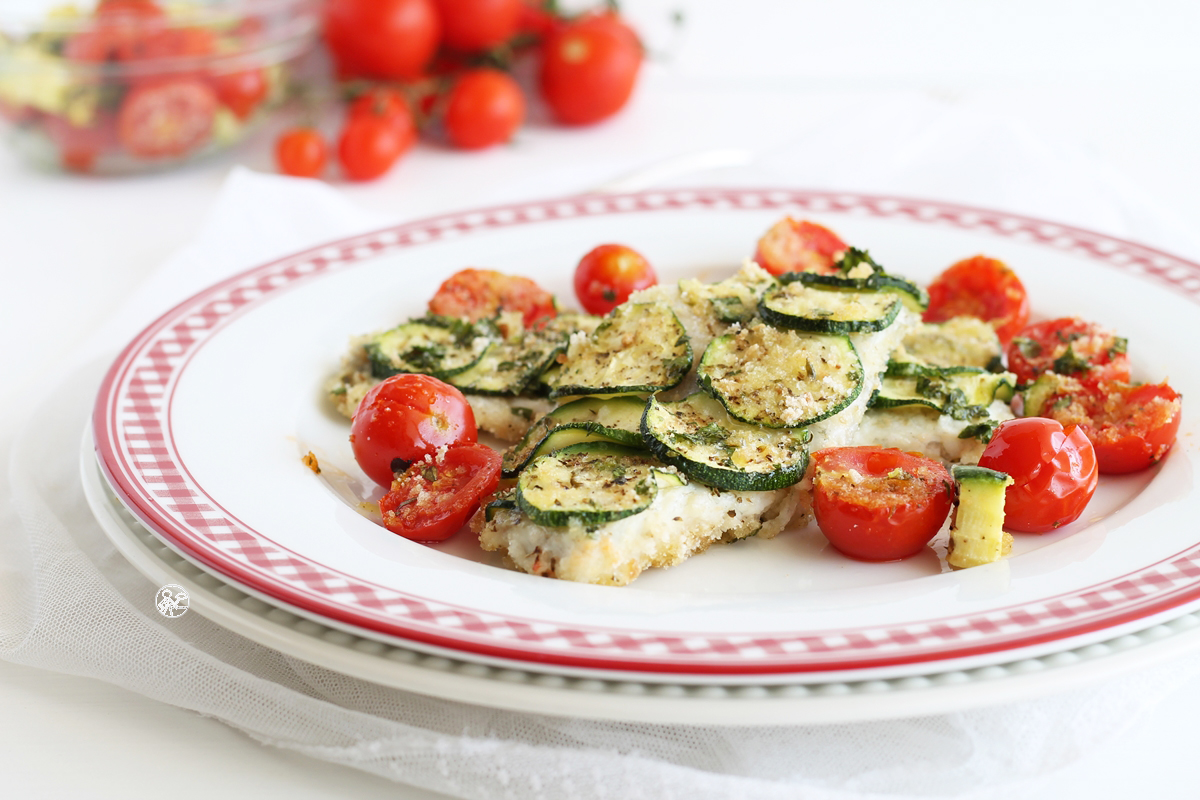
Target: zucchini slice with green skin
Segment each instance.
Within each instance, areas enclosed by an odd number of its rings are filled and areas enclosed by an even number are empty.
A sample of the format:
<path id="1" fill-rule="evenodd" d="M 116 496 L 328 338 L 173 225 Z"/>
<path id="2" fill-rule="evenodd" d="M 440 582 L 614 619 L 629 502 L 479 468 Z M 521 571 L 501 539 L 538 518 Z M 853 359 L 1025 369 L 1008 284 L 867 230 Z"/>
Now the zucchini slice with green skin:
<path id="1" fill-rule="evenodd" d="M 381 379 L 402 373 L 428 374 L 443 379 L 468 370 L 482 359 L 498 335 L 490 326 L 448 317 L 429 316 L 424 318 L 411 320 L 387 331 L 375 335 L 365 345 L 373 377 Z"/>
<path id="2" fill-rule="evenodd" d="M 902 351 L 904 359 L 937 366 L 976 366 L 993 371 L 1002 371 L 1002 346 L 994 328 L 986 322 L 975 317 L 959 316 L 941 323 L 922 323 L 904 338 Z"/>
<path id="3" fill-rule="evenodd" d="M 855 347 L 848 336 L 796 332 L 759 324 L 714 339 L 706 349 L 699 366 L 698 377 L 701 387 L 721 402 L 732 416 L 741 421 L 770 428 L 789 428 L 802 427 L 838 414 L 857 398 L 864 384 L 864 371 Z"/>
<path id="4" fill-rule="evenodd" d="M 773 287 L 765 292 L 760 302 L 759 311 L 764 321 L 777 327 L 822 333 L 868 333 L 883 330 L 894 322 L 903 304 L 896 294 L 878 291 L 834 290 L 808 285 L 801 281 L 794 281 Z"/>
<path id="5" fill-rule="evenodd" d="M 629 446 L 643 447 L 640 428 L 646 401 L 633 395 L 607 398 L 589 397 L 570 402 L 558 407 L 536 421 L 521 440 L 503 454 L 502 473 L 503 477 L 514 477 L 532 459 L 569 445 L 584 441 L 612 441 Z"/>
<path id="6" fill-rule="evenodd" d="M 869 402 L 870 408 L 883 409 L 917 405 L 924 405 L 957 420 L 975 420 L 990 417 L 990 405 L 997 400 L 1010 401 L 1015 391 L 1015 377 L 1010 372 L 995 373 L 974 367 L 934 367 L 907 362 L 892 362 L 878 389 Z"/>
<path id="7" fill-rule="evenodd" d="M 1014 482 L 1008 474 L 978 466 L 954 465 L 951 471 L 957 487 L 957 505 L 951 526 L 947 563 L 954 568 L 966 568 L 994 562 L 1011 552 L 1013 540 L 1011 534 L 1003 531 L 1005 496 L 1006 488 Z"/>
<path id="8" fill-rule="evenodd" d="M 651 505 L 657 496 L 661 484 L 682 485 L 682 480 L 647 453 L 612 443 L 587 443 L 566 448 L 532 461 L 521 473 L 517 483 L 516 503 L 519 509 L 535 524 L 555 528 L 567 527 L 573 523 L 592 528 L 644 511 Z"/>
<path id="9" fill-rule="evenodd" d="M 567 337 L 563 334 L 550 334 L 524 330 L 512 337 L 493 343 L 476 363 L 464 370 L 446 377 L 446 381 L 468 394 L 500 396 L 514 396 L 526 392 L 542 373 L 566 347 Z"/>
<path id="10" fill-rule="evenodd" d="M 514 486 L 498 490 L 488 502 L 484 508 L 485 522 L 491 522 L 498 512 L 517 509 L 516 496 L 516 487 Z"/>
<path id="11" fill-rule="evenodd" d="M 745 423 L 731 417 L 719 401 L 702 392 L 697 392 L 679 401 L 667 403 L 652 397 L 647 404 L 641 425 L 642 434 L 650 451 L 665 463 L 676 467 L 690 478 L 710 486 L 738 491 L 767 491 L 794 485 L 804 477 L 809 459 L 806 443 L 809 438 L 807 431 L 793 428 L 771 429 Z"/>
<path id="12" fill-rule="evenodd" d="M 839 272 L 832 275 L 803 272 L 791 272 L 779 277 L 782 282 L 801 282 L 807 285 L 834 290 L 865 291 L 883 291 L 897 294 L 909 309 L 919 313 L 928 307 L 929 300 L 928 293 L 920 286 L 904 278 L 889 274 L 869 256 L 867 251 L 851 247 L 842 256 L 838 264 Z"/>
<path id="13" fill-rule="evenodd" d="M 542 380 L 550 388 L 550 397 L 601 394 L 653 393 L 677 385 L 690 370 L 693 356 L 689 340 L 684 328 L 670 307 L 664 303 L 626 303 L 613 310 L 586 340 L 577 340 L 573 337 L 565 355 L 559 358 L 561 363 L 543 374 Z"/>

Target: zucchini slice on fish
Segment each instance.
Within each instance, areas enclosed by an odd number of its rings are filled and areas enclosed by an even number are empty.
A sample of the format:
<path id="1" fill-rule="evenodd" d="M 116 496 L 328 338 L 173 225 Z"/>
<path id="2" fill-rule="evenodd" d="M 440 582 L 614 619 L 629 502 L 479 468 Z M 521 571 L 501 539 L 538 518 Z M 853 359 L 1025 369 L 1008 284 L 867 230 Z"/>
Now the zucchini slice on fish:
<path id="1" fill-rule="evenodd" d="M 654 502 L 661 486 L 683 486 L 683 479 L 645 452 L 612 443 L 586 443 L 572 446 L 534 460 L 521 473 L 517 482 L 516 505 L 535 524 L 553 528 L 567 527 L 574 522 L 587 527 L 598 526 L 644 511 Z"/>
<path id="2" fill-rule="evenodd" d="M 514 335 L 491 344 L 480 359 L 463 371 L 448 375 L 446 381 L 469 394 L 501 396 L 513 396 L 527 392 L 558 354 L 565 349 L 567 338 L 566 334 L 541 332 L 523 329 Z"/>
<path id="3" fill-rule="evenodd" d="M 861 392 L 864 382 L 864 371 L 855 347 L 848 336 L 804 333 L 757 324 L 714 339 L 706 349 L 699 366 L 698 377 L 702 388 L 721 402 L 732 416 L 744 422 L 771 428 L 802 427 L 835 415 L 853 402 Z"/>
<path id="4" fill-rule="evenodd" d="M 653 396 L 647 404 L 641 427 L 647 446 L 664 463 L 671 465 L 698 482 L 724 489 L 748 491 L 766 491 L 793 485 L 803 478 L 808 465 L 807 432 L 802 429 L 772 429 L 748 424 L 732 418 L 721 403 L 703 392 L 697 392 L 677 402 L 662 402 Z"/>
<path id="5" fill-rule="evenodd" d="M 923 405 L 958 420 L 981 419 L 989 416 L 989 408 L 995 400 L 1010 401 L 1015 389 L 1015 376 L 1008 372 L 994 373 L 978 367 L 935 367 L 908 362 L 891 362 L 880 387 L 872 397 L 869 406 L 875 410 L 916 405 Z"/>
<path id="6" fill-rule="evenodd" d="M 640 427 L 646 401 L 636 396 L 603 397 L 581 398 L 558 407 L 534 422 L 522 440 L 503 453 L 502 471 L 503 477 L 514 477 L 532 459 L 570 445 L 586 441 L 611 441 L 634 447 L 642 447 Z"/>
<path id="7" fill-rule="evenodd" d="M 549 388 L 551 397 L 599 394 L 651 393 L 676 386 L 691 369 L 692 353 L 688 336 L 672 309 L 664 303 L 627 303 L 618 307 L 586 338 L 573 336 L 565 354 L 559 357 L 560 363 L 543 374 L 542 380 Z"/>
<path id="8" fill-rule="evenodd" d="M 903 304 L 898 295 L 888 292 L 869 290 L 840 290 L 808 285 L 802 281 L 793 281 L 775 286 L 765 292 L 759 304 L 759 311 L 764 321 L 778 327 L 821 333 L 863 333 L 880 331 L 893 324 Z"/>
<path id="9" fill-rule="evenodd" d="M 878 291 L 896 294 L 908 308 L 919 313 L 927 309 L 929 301 L 928 293 L 920 286 L 902 277 L 888 273 L 872 259 L 866 251 L 849 247 L 838 263 L 839 271 L 833 275 L 807 272 L 787 273 L 779 278 L 783 283 L 800 282 L 809 286 L 841 291 Z"/>
<path id="10" fill-rule="evenodd" d="M 399 373 L 422 373 L 444 379 L 467 370 L 479 362 L 498 335 L 489 326 L 449 317 L 430 316 L 413 320 L 373 336 L 365 345 L 372 376 L 380 380 Z"/>

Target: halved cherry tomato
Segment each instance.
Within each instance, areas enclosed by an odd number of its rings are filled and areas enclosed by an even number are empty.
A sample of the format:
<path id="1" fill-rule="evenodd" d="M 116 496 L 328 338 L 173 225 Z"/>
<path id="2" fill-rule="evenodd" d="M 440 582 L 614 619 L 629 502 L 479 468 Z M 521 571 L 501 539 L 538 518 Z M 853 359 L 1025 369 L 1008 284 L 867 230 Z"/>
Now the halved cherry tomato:
<path id="1" fill-rule="evenodd" d="M 495 491 L 499 481 L 501 469 L 501 454 L 484 445 L 471 443 L 452 446 L 412 465 L 392 482 L 390 490 L 380 501 L 383 523 L 390 531 L 415 541 L 442 541 L 458 531 L 478 508 L 481 499 Z"/>
<path id="2" fill-rule="evenodd" d="M 979 461 L 980 466 L 1007 473 L 1015 482 L 1006 489 L 1004 528 L 1019 532 L 1041 533 L 1054 530 L 1075 520 L 1081 515 L 1094 494 L 1098 481 L 1098 466 L 1094 448 L 1080 426 L 1065 427 L 1053 419 L 1030 417 L 1003 422 L 994 433 Z"/>
<path id="3" fill-rule="evenodd" d="M 224 73 L 214 76 L 212 80 L 219 101 L 228 108 L 241 120 L 245 120 L 260 107 L 267 96 L 269 87 L 265 71 L 259 68 Z"/>
<path id="4" fill-rule="evenodd" d="M 520 126 L 525 117 L 525 98 L 518 84 L 508 73 L 493 68 L 482 68 L 467 71 L 457 78 L 447 97 L 444 118 L 444 125 L 448 137 L 455 146 L 466 149 L 480 149 L 508 141 Z"/>
<path id="5" fill-rule="evenodd" d="M 762 268 L 774 275 L 781 275 L 788 272 L 812 272 L 830 274 L 837 272 L 836 262 L 849 247 L 835 232 L 814 222 L 786 217 L 776 223 L 759 239 L 754 259 Z"/>
<path id="6" fill-rule="evenodd" d="M 217 99 L 212 89 L 205 81 L 189 78 L 158 80 L 133 88 L 126 95 L 118 114 L 117 124 L 120 141 L 128 152 L 137 157 L 150 158 L 179 156 L 203 147 L 210 139 L 217 106 Z"/>
<path id="7" fill-rule="evenodd" d="M 1025 327 L 1012 339 L 1007 348 L 1007 362 L 1009 371 L 1013 372 L 1020 383 L 1029 383 L 1045 372 L 1088 378 L 1095 381 L 1105 380 L 1128 381 L 1130 376 L 1130 366 L 1124 339 L 1099 326 L 1081 319 L 1068 317 L 1039 322 Z"/>
<path id="8" fill-rule="evenodd" d="M 1118 381 L 1076 380 L 1068 378 L 1059 381 L 1059 387 L 1043 404 L 1041 414 L 1065 425 L 1079 425 L 1094 447 L 1100 474 L 1122 474 L 1143 470 L 1163 459 L 1176 440 L 1181 420 L 1182 396 L 1166 383 L 1134 385 Z"/>
<path id="9" fill-rule="evenodd" d="M 886 561 L 902 559 L 916 554 L 932 540 L 948 517 L 954 498 L 953 480 L 948 470 L 940 463 L 916 453 L 910 453 L 894 448 L 860 446 L 824 449 L 814 454 L 813 509 L 818 526 L 833 546 L 845 555 L 865 561 Z"/>
<path id="10" fill-rule="evenodd" d="M 657 283 L 657 276 L 648 261 L 640 254 L 627 246 L 616 244 L 605 244 L 597 247 L 587 253 L 577 265 L 574 275 L 574 286 L 577 297 L 584 310 L 592 314 L 605 314 L 618 305 L 624 303 L 633 292 L 653 286 Z"/>
<path id="11" fill-rule="evenodd" d="M 401 374 L 387 378 L 367 392 L 352 418 L 350 441 L 356 460 L 368 477 L 384 486 L 391 486 L 395 473 L 446 446 L 476 442 L 477 430 L 473 410 L 458 389 L 430 376 L 414 374 Z"/>
<path id="12" fill-rule="evenodd" d="M 557 120 L 565 124 L 580 125 L 598 122 L 616 113 L 628 102 L 636 83 L 643 56 L 643 49 L 636 35 L 617 15 L 610 13 L 594 13 L 584 15 L 549 33 L 543 44 L 539 81 L 540 92 Z"/>
<path id="13" fill-rule="evenodd" d="M 463 52 L 476 52 L 493 48 L 509 40 L 517 31 L 524 4 L 523 0 L 435 0 L 442 27 L 444 44 L 451 49 Z"/>
<path id="14" fill-rule="evenodd" d="M 277 165 L 280 171 L 285 174 L 298 177 L 316 177 L 324 171 L 328 156 L 328 145 L 319 131 L 309 128 L 293 128 L 282 133 L 276 142 L 275 152 Z"/>
<path id="15" fill-rule="evenodd" d="M 958 316 L 972 316 L 991 323 L 1002 343 L 1008 343 L 1027 323 L 1031 311 L 1026 289 L 1015 273 L 1003 261 L 979 255 L 955 263 L 940 274 L 928 287 L 929 305 L 923 316 L 925 322 L 943 322 Z"/>
<path id="16" fill-rule="evenodd" d="M 494 270 L 468 268 L 459 271 L 443 282 L 428 304 L 429 311 L 434 314 L 478 320 L 493 317 L 501 311 L 521 312 L 525 327 L 533 327 L 539 322 L 556 316 L 557 312 L 553 296 L 528 278 L 510 275 Z"/>
<path id="17" fill-rule="evenodd" d="M 404 80 L 418 77 L 434 55 L 441 38 L 441 23 L 432 0 L 328 0 L 326 4 L 324 35 L 340 75 L 344 77 L 362 77 L 389 80 Z"/>

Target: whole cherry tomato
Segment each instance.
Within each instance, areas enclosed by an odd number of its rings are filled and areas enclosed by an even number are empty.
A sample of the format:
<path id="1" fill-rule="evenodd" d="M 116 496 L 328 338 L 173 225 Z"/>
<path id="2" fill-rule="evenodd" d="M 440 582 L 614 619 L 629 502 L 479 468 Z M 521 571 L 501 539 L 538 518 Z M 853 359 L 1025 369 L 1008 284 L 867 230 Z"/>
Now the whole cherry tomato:
<path id="1" fill-rule="evenodd" d="M 493 68 L 481 68 L 465 72 L 456 80 L 447 98 L 444 119 L 447 136 L 455 146 L 467 149 L 479 149 L 508 141 L 520 126 L 525 116 L 525 99 L 520 87 L 508 73 Z"/>
<path id="2" fill-rule="evenodd" d="M 474 321 L 493 317 L 502 311 L 521 312 L 525 327 L 531 327 L 544 320 L 555 317 L 557 313 L 554 297 L 529 278 L 505 274 L 499 271 L 468 268 L 457 272 L 442 283 L 428 305 L 429 312 L 438 315 L 465 318 Z"/>
<path id="3" fill-rule="evenodd" d="M 435 53 L 441 38 L 441 24 L 433 0 L 328 0 L 326 5 L 324 35 L 338 70 L 342 76 L 400 80 L 418 78 Z"/>
<path id="4" fill-rule="evenodd" d="M 1124 339 L 1099 326 L 1081 319 L 1068 317 L 1039 322 L 1025 327 L 1009 342 L 1006 353 L 1008 369 L 1015 374 L 1019 383 L 1029 383 L 1045 372 L 1052 372 L 1062 375 L 1072 375 L 1097 381 L 1104 380 L 1128 381 L 1130 376 L 1130 364 Z"/>
<path id="5" fill-rule="evenodd" d="M 597 247 L 587 253 L 577 265 L 574 275 L 574 286 L 577 298 L 584 310 L 592 314 L 604 314 L 626 301 L 633 292 L 653 286 L 657 283 L 657 276 L 648 261 L 640 254 L 627 246 L 616 244 L 605 244 Z"/>
<path id="6" fill-rule="evenodd" d="M 355 98 L 350 104 L 347 112 L 348 116 L 371 115 L 398 119 L 412 126 L 412 112 L 404 95 L 398 89 L 382 86 L 375 86 L 369 88 Z"/>
<path id="7" fill-rule="evenodd" d="M 888 561 L 910 557 L 926 546 L 938 532 L 949 515 L 954 499 L 953 478 L 942 464 L 916 453 L 908 453 L 895 448 L 861 446 L 830 448 L 814 453 L 813 510 L 818 526 L 833 546 L 843 554 L 865 561 Z"/>
<path id="8" fill-rule="evenodd" d="M 243 121 L 249 118 L 261 105 L 268 95 L 269 86 L 265 71 L 260 68 L 224 73 L 214 76 L 212 81 L 219 101 Z"/>
<path id="9" fill-rule="evenodd" d="M 449 445 L 472 443 L 477 440 L 477 431 L 473 410 L 459 390 L 431 376 L 412 374 L 390 376 L 367 392 L 352 418 L 350 441 L 356 460 L 366 475 L 380 485 L 391 486 L 395 473 Z"/>
<path id="10" fill-rule="evenodd" d="M 120 142 L 129 153 L 140 158 L 175 157 L 197 150 L 207 144 L 211 137 L 213 124 L 218 103 L 215 93 L 206 82 L 191 78 L 177 78 L 145 83 L 130 90 L 126 95 L 118 112 L 117 125 Z"/>
<path id="11" fill-rule="evenodd" d="M 929 305 L 923 316 L 925 322 L 943 322 L 957 316 L 972 316 L 986 321 L 994 327 L 1001 342 L 1007 344 L 1027 323 L 1031 311 L 1026 289 L 1014 272 L 1004 262 L 981 255 L 956 262 L 940 274 L 928 287 Z"/>
<path id="12" fill-rule="evenodd" d="M 406 106 L 396 108 L 363 106 L 356 112 L 348 113 L 338 143 L 338 154 L 339 162 L 346 177 L 352 180 L 370 180 L 385 174 L 416 140 L 415 124 Z"/>
<path id="13" fill-rule="evenodd" d="M 1052 419 L 1029 417 L 1003 422 L 994 433 L 979 461 L 980 466 L 1007 473 L 1015 482 L 1006 489 L 1004 528 L 1012 531 L 1038 533 L 1054 530 L 1075 520 L 1083 513 L 1098 484 L 1098 466 L 1094 449 L 1081 426 L 1066 427 Z"/>
<path id="14" fill-rule="evenodd" d="M 447 47 L 462 52 L 476 52 L 490 49 L 506 42 L 516 34 L 522 14 L 523 0 L 435 0 L 441 22 L 444 42 Z"/>
<path id="15" fill-rule="evenodd" d="M 478 508 L 481 500 L 496 490 L 501 472 L 501 455 L 480 443 L 453 445 L 425 460 L 414 463 L 395 478 L 389 491 L 380 501 L 383 525 L 393 532 L 415 541 L 442 541 L 458 531 Z"/>
<path id="16" fill-rule="evenodd" d="M 812 272 L 830 274 L 837 272 L 836 262 L 849 247 L 835 232 L 814 222 L 786 217 L 774 225 L 759 239 L 754 260 L 764 269 L 775 276 L 790 272 Z"/>
<path id="17" fill-rule="evenodd" d="M 280 171 L 285 174 L 298 177 L 318 177 L 323 171 L 328 159 L 328 145 L 319 131 L 311 128 L 293 128 L 282 133 L 276 142 L 275 152 L 277 165 Z"/>
<path id="18" fill-rule="evenodd" d="M 643 57 L 642 46 L 633 31 L 614 13 L 585 15 L 550 33 L 544 41 L 539 76 L 540 91 L 556 119 L 563 123 L 575 125 L 592 124 L 611 116 L 625 106 L 635 86 Z"/>

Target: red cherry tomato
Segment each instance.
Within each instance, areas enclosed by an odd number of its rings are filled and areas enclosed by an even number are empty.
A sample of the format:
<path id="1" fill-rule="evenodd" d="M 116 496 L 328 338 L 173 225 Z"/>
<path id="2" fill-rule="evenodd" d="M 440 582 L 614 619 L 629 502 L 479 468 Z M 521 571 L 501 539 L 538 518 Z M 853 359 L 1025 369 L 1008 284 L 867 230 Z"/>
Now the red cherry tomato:
<path id="1" fill-rule="evenodd" d="M 415 125 L 410 114 L 397 114 L 359 113 L 348 115 L 339 138 L 338 147 L 339 162 L 346 177 L 352 180 L 370 180 L 385 174 L 413 144 L 416 138 Z"/>
<path id="2" fill-rule="evenodd" d="M 411 125 L 412 112 L 404 95 L 398 89 L 377 86 L 369 88 L 353 100 L 348 107 L 347 115 L 351 117 L 366 115 L 409 120 Z"/>
<path id="3" fill-rule="evenodd" d="M 606 244 L 597 247 L 587 253 L 577 265 L 574 275 L 574 286 L 577 297 L 584 310 L 592 314 L 605 314 L 628 299 L 631 293 L 657 284 L 656 274 L 647 260 L 631 248 L 617 244 Z"/>
<path id="4" fill-rule="evenodd" d="M 66 169 L 77 172 L 89 172 L 93 169 L 98 158 L 119 148 L 115 119 L 112 114 L 105 112 L 98 112 L 90 125 L 82 127 L 73 125 L 65 118 L 55 115 L 45 115 L 43 123 L 45 132 L 58 149 L 61 164 Z"/>
<path id="5" fill-rule="evenodd" d="M 562 123 L 575 125 L 592 124 L 613 115 L 626 105 L 635 86 L 643 56 L 643 49 L 635 34 L 615 14 L 589 14 L 551 32 L 544 42 L 539 77 L 539 87 L 555 118 Z"/>
<path id="6" fill-rule="evenodd" d="M 1082 428 L 1075 426 L 1065 427 L 1056 421 L 1044 418 L 1030 417 L 1006 421 L 997 428 L 980 459 L 979 466 L 1007 473 L 1015 480 L 1006 490 L 1004 527 L 1011 531 L 1038 533 L 1054 530 L 1075 520 L 1083 513 L 1098 484 L 1098 469 L 1095 451 Z"/>
<path id="7" fill-rule="evenodd" d="M 1019 383 L 1030 383 L 1045 371 L 1097 380 L 1129 381 L 1130 367 L 1125 340 L 1095 324 L 1076 318 L 1060 318 L 1032 324 L 1024 328 L 1012 339 L 1007 348 L 1007 368 L 1015 374 Z"/>
<path id="8" fill-rule="evenodd" d="M 458 389 L 430 376 L 414 374 L 401 374 L 387 378 L 367 392 L 352 418 L 350 441 L 356 460 L 368 477 L 384 486 L 391 486 L 395 473 L 446 446 L 476 442 L 477 430 L 472 408 Z"/>
<path id="9" fill-rule="evenodd" d="M 344 77 L 360 77 L 399 80 L 418 78 L 434 55 L 441 38 L 441 25 L 433 0 L 328 0 L 326 6 L 324 35 L 340 74 Z"/>
<path id="10" fill-rule="evenodd" d="M 1007 344 L 1028 322 L 1030 306 L 1026 290 L 1014 272 L 1001 261 L 980 255 L 957 262 L 939 275 L 928 287 L 930 303 L 922 319 L 927 322 L 943 322 L 957 316 L 972 316 L 986 321 L 994 327 L 1001 342 Z"/>
<path id="11" fill-rule="evenodd" d="M 432 314 L 477 320 L 493 317 L 501 311 L 521 312 L 526 327 L 532 327 L 539 322 L 556 316 L 557 312 L 553 296 L 528 278 L 510 275 L 493 270 L 467 268 L 456 273 L 442 283 L 427 307 Z"/>
<path id="12" fill-rule="evenodd" d="M 1041 415 L 1058 421 L 1065 426 L 1076 424 L 1083 430 L 1094 447 L 1100 474 L 1123 474 L 1146 469 L 1164 458 L 1176 440 L 1181 420 L 1182 396 L 1166 383 L 1133 385 L 1123 382 L 1062 379 L 1058 390 L 1043 403 Z"/>
<path id="13" fill-rule="evenodd" d="M 509 74 L 496 69 L 483 68 L 467 71 L 457 79 L 447 98 L 444 119 L 447 136 L 455 146 L 467 149 L 479 149 L 508 141 L 520 126 L 525 116 L 525 99 L 520 87 Z"/>
<path id="14" fill-rule="evenodd" d="M 781 275 L 788 272 L 812 272 L 830 274 L 837 272 L 836 262 L 849 247 L 837 234 L 825 227 L 809 221 L 786 217 L 775 224 L 760 238 L 754 259 L 762 268 L 774 275 Z"/>
<path id="15" fill-rule="evenodd" d="M 396 477 L 389 491 L 380 501 L 383 523 L 392 532 L 416 541 L 442 541 L 458 531 L 478 508 L 481 499 L 495 491 L 499 481 L 501 469 L 501 455 L 484 445 L 472 443 L 452 446 L 430 458 L 413 464 L 403 473 Z"/>
<path id="16" fill-rule="evenodd" d="M 207 83 L 193 78 L 181 78 L 147 83 L 131 89 L 123 100 L 117 119 L 118 133 L 121 143 L 130 154 L 143 158 L 175 157 L 200 149 L 210 140 L 217 103 L 215 93 Z"/>
<path id="17" fill-rule="evenodd" d="M 225 73 L 215 76 L 212 80 L 219 101 L 231 111 L 241 120 L 246 120 L 259 108 L 267 96 L 269 87 L 265 71 L 261 69 L 248 69 L 235 72 Z"/>
<path id="18" fill-rule="evenodd" d="M 94 12 L 94 24 L 68 38 L 64 44 L 63 55 L 70 60 L 94 63 L 101 63 L 138 57 L 149 39 L 162 32 L 165 22 L 165 13 L 156 3 L 139 0 L 108 0 L 99 4 Z"/>
<path id="19" fill-rule="evenodd" d="M 524 5 L 523 0 L 435 0 L 442 27 L 444 44 L 451 49 L 463 52 L 476 52 L 490 49 L 507 41 L 516 34 Z"/>
<path id="20" fill-rule="evenodd" d="M 865 561 L 888 561 L 906 558 L 916 554 L 932 540 L 948 517 L 954 498 L 953 481 L 949 471 L 940 463 L 920 455 L 891 448 L 862 446 L 824 449 L 814 454 L 813 509 L 818 526 L 833 546 L 845 555 Z"/>
<path id="21" fill-rule="evenodd" d="M 296 128 L 283 132 L 276 142 L 275 152 L 277 165 L 281 173 L 298 177 L 317 177 L 323 172 L 328 158 L 328 146 L 320 132 L 310 128 Z"/>

